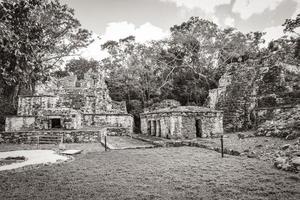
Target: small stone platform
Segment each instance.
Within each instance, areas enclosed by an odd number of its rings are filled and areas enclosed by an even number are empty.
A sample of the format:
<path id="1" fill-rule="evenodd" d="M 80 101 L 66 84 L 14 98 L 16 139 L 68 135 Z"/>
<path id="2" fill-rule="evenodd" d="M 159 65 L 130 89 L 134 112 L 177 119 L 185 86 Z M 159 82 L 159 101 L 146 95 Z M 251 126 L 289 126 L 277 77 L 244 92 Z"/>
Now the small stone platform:
<path id="1" fill-rule="evenodd" d="M 111 136 L 117 136 L 126 135 L 127 131 L 126 128 L 120 127 L 103 127 L 101 128 L 84 128 L 76 130 L 64 130 L 60 129 L 50 130 L 36 130 L 26 131 L 4 132 L 0 132 L 0 143 L 10 143 L 15 144 L 26 143 L 30 144 L 33 143 L 37 143 L 37 136 L 52 137 L 59 137 L 63 138 L 63 142 L 68 143 L 90 143 L 99 142 L 101 135 L 105 134 Z"/>
<path id="2" fill-rule="evenodd" d="M 157 145 L 151 144 L 153 143 L 143 141 L 133 138 L 132 138 L 129 136 L 107 136 L 106 139 L 106 141 L 108 149 L 116 150 L 121 149 L 132 149 L 149 148 L 153 148 Z M 101 142 L 104 146 L 104 137 L 101 138 Z"/>

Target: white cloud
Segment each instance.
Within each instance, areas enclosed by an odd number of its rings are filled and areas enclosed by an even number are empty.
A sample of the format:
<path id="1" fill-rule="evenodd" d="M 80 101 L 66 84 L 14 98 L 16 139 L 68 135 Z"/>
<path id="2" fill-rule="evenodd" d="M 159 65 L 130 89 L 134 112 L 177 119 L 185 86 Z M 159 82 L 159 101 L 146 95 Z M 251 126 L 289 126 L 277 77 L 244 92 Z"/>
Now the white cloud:
<path id="1" fill-rule="evenodd" d="M 271 40 L 275 40 L 278 39 L 283 36 L 293 37 L 297 37 L 298 36 L 294 33 L 284 33 L 283 31 L 284 27 L 282 26 L 275 26 L 271 27 L 268 27 L 263 30 L 263 32 L 266 32 L 266 35 L 263 36 L 263 39 L 265 39 L 265 45 L 269 45 L 268 44 Z M 300 28 L 296 28 L 298 29 L 295 29 L 295 32 L 300 32 Z"/>
<path id="2" fill-rule="evenodd" d="M 80 56 L 80 57 L 84 57 L 84 58 L 97 60 L 99 61 L 108 56 L 108 54 L 107 52 L 102 50 L 101 47 L 102 41 L 97 34 L 93 33 L 92 37 L 94 40 L 94 42 L 92 43 L 87 47 L 83 49 L 79 52 Z"/>
<path id="3" fill-rule="evenodd" d="M 230 17 L 226 17 L 228 18 L 225 18 L 224 23 L 225 26 L 234 27 L 235 23 L 235 22 L 234 18 Z"/>
<path id="4" fill-rule="evenodd" d="M 104 35 L 101 37 L 103 41 L 114 40 L 118 40 L 122 38 L 124 38 L 130 35 L 134 35 L 135 31 L 135 26 L 134 24 L 124 21 L 122 22 L 115 22 L 109 23 L 107 27 L 106 28 Z"/>
<path id="5" fill-rule="evenodd" d="M 185 7 L 189 9 L 199 8 L 208 13 L 213 13 L 215 9 L 215 7 L 221 5 L 226 4 L 230 4 L 230 1 L 232 0 L 162 0 L 160 1 L 167 2 L 171 2 L 175 3 L 177 7 Z"/>
<path id="6" fill-rule="evenodd" d="M 269 27 L 264 29 L 263 32 L 266 32 L 266 35 L 263 36 L 263 40 L 264 38 L 266 42 L 266 46 L 271 40 L 273 40 L 277 39 L 283 36 L 284 35 L 283 31 L 284 27 L 282 26 L 272 26 L 274 27 Z"/>
<path id="7" fill-rule="evenodd" d="M 252 15 L 261 13 L 268 9 L 271 10 L 272 10 L 276 9 L 281 2 L 285 0 L 236 0 L 234 5 L 233 6 L 232 11 L 236 13 L 239 13 L 242 19 L 247 19 L 252 16 Z"/>
<path id="8" fill-rule="evenodd" d="M 297 15 L 300 14 L 300 1 L 298 0 L 294 0 L 297 4 L 296 9 L 291 18 L 296 18 Z"/>
<path id="9" fill-rule="evenodd" d="M 102 44 L 109 40 L 113 40 L 117 41 L 118 40 L 132 35 L 136 37 L 136 41 L 143 43 L 152 40 L 158 40 L 168 36 L 169 34 L 168 32 L 164 32 L 161 28 L 155 26 L 148 22 L 138 27 L 137 28 L 134 24 L 125 21 L 121 22 L 117 22 L 109 23 L 106 28 L 105 32 L 100 39 L 98 35 L 94 33 L 92 35 L 94 42 L 87 47 L 83 49 L 79 52 L 80 56 L 89 59 L 101 60 L 109 55 L 106 51 L 101 50 L 101 44 Z"/>
<path id="10" fill-rule="evenodd" d="M 152 25 L 151 23 L 147 22 L 135 30 L 136 41 L 139 42 L 145 42 L 151 40 L 157 40 L 162 39 L 168 36 L 169 35 L 168 33 L 163 31 L 162 29 Z"/>
<path id="11" fill-rule="evenodd" d="M 219 17 L 217 17 L 214 15 L 212 15 L 211 18 L 212 21 L 219 26 L 220 26 L 220 22 L 218 18 Z"/>
<path id="12" fill-rule="evenodd" d="M 118 40 L 126 37 L 132 35 L 136 37 L 136 41 L 139 42 L 143 42 L 141 43 L 151 40 L 157 40 L 162 39 L 167 36 L 168 36 L 168 33 L 163 31 L 161 28 L 155 26 L 148 22 L 138 27 L 137 28 L 134 24 L 123 21 L 124 22 L 119 22 L 109 23 L 104 34 L 102 38 L 102 41 L 113 40 Z"/>

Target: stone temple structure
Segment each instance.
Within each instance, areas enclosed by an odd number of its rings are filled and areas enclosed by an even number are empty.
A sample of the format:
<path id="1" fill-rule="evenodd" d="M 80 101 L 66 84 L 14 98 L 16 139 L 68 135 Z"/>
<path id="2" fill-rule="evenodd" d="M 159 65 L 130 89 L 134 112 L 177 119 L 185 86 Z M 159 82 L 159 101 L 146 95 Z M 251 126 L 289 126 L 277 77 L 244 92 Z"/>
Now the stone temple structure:
<path id="1" fill-rule="evenodd" d="M 223 112 L 203 107 L 193 106 L 180 106 L 179 102 L 172 100 L 164 100 L 159 106 L 155 105 L 155 106 L 144 110 L 144 113 L 140 114 L 141 120 L 141 128 L 142 134 L 152 135 L 155 136 L 173 139 L 191 139 L 199 137 L 210 137 L 218 135 L 223 133 Z"/>
<path id="2" fill-rule="evenodd" d="M 19 96 L 18 101 L 18 105 L 17 116 L 11 116 L 6 118 L 5 131 L 2 135 L 2 139 L 7 140 L 13 140 L 17 137 L 22 138 L 26 141 L 26 137 L 38 134 L 66 134 L 74 140 L 81 142 L 88 142 L 96 140 L 100 130 L 113 134 L 121 133 L 126 134 L 133 132 L 133 117 L 127 113 L 125 102 L 116 102 L 111 99 L 102 73 L 94 72 L 91 70 L 85 74 L 83 79 L 79 80 L 76 75 L 73 75 L 59 79 L 54 83 L 37 87 L 34 95 L 27 95 Z"/>

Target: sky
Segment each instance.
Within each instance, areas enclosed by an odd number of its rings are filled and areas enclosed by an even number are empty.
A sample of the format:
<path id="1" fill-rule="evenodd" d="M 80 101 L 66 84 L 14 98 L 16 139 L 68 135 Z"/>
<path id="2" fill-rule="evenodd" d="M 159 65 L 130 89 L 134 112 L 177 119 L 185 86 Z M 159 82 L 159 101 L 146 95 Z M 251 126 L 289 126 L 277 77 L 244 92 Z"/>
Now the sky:
<path id="1" fill-rule="evenodd" d="M 81 51 L 83 57 L 99 60 L 106 56 L 106 52 L 101 52 L 100 45 L 108 40 L 117 40 L 131 35 L 135 35 L 137 42 L 145 42 L 164 38 L 168 36 L 170 27 L 188 20 L 192 16 L 196 16 L 213 21 L 222 28 L 229 27 L 233 27 L 245 33 L 252 31 L 261 31 L 266 32 L 265 39 L 267 42 L 280 37 L 284 34 L 282 25 L 287 18 L 295 18 L 297 14 L 300 14 L 300 0 L 59 0 L 63 3 L 68 4 L 68 6 L 75 9 L 75 16 L 81 23 L 83 27 L 93 32 L 93 38 L 96 40 L 86 49 Z"/>

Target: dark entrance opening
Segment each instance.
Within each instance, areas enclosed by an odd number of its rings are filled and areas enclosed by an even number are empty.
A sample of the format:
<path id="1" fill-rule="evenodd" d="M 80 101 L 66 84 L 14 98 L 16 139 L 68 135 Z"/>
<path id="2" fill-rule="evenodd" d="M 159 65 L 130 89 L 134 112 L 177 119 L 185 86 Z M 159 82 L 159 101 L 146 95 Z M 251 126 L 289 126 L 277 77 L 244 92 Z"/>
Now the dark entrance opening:
<path id="1" fill-rule="evenodd" d="M 53 118 L 55 119 L 51 119 L 51 125 L 52 129 L 55 128 L 62 128 L 61 124 L 61 120 L 58 118 Z"/>
<path id="2" fill-rule="evenodd" d="M 151 121 L 148 121 L 147 128 L 147 134 L 150 135 L 151 135 Z"/>
<path id="3" fill-rule="evenodd" d="M 153 121 L 153 131 L 152 135 L 155 136 L 156 136 L 157 125 L 156 121 Z"/>
<path id="4" fill-rule="evenodd" d="M 202 137 L 202 123 L 200 119 L 196 119 L 195 123 L 196 129 L 196 137 Z"/>
<path id="5" fill-rule="evenodd" d="M 160 119 L 158 122 L 157 120 L 158 131 L 157 136 L 160 137 L 161 137 L 161 124 Z"/>

